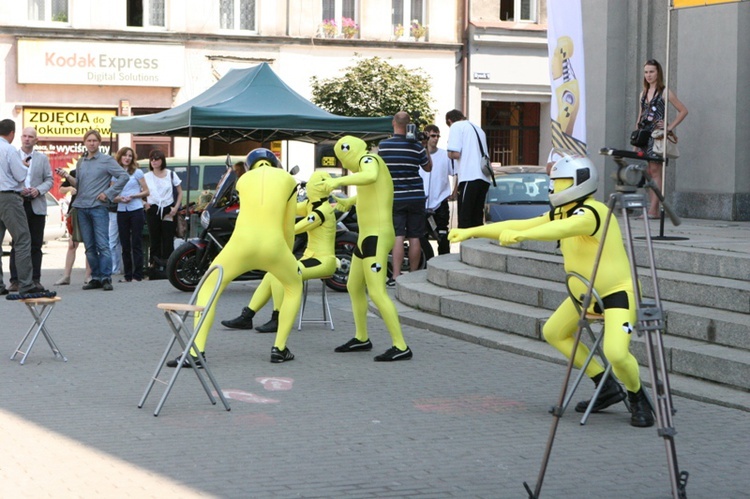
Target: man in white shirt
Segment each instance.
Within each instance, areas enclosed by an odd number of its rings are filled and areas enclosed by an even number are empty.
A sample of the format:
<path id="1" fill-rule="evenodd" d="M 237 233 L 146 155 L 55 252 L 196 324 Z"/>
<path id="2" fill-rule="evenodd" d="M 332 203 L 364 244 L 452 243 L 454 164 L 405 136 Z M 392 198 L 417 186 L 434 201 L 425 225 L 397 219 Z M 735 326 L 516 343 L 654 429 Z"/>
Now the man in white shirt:
<path id="1" fill-rule="evenodd" d="M 426 148 L 432 161 L 433 166 L 430 172 L 420 170 L 420 174 L 423 180 L 426 197 L 426 208 L 429 228 L 431 216 L 435 225 L 434 229 L 438 237 L 438 255 L 450 253 L 450 244 L 447 237 L 450 218 L 449 201 L 452 195 L 451 181 L 450 177 L 455 175 L 452 166 L 452 162 L 448 157 L 447 151 L 436 147 L 440 137 L 440 130 L 435 124 L 425 126 L 424 131 L 427 136 Z"/>
<path id="2" fill-rule="evenodd" d="M 484 207 L 486 195 L 491 181 L 482 171 L 482 152 L 487 152 L 486 136 L 483 130 L 466 119 L 461 111 L 455 109 L 446 113 L 446 124 L 450 127 L 448 143 L 448 157 L 456 161 L 456 172 L 458 176 L 458 228 L 466 228 L 483 225 L 484 221 Z"/>

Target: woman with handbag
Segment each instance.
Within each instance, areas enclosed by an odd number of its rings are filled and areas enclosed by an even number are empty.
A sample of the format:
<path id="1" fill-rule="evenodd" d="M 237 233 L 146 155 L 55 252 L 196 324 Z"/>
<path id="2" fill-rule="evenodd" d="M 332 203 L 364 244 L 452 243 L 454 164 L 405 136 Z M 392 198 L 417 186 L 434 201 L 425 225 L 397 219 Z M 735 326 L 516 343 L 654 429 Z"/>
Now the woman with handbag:
<path id="1" fill-rule="evenodd" d="M 175 228 L 175 217 L 178 211 L 182 198 L 181 178 L 168 169 L 165 154 L 159 150 L 152 150 L 149 155 L 149 172 L 144 175 L 149 193 L 146 199 L 146 220 L 148 228 L 150 243 L 150 249 L 151 279 L 164 277 L 159 270 L 166 266 L 166 262 L 174 248 Z"/>
<path id="2" fill-rule="evenodd" d="M 651 59 L 644 64 L 643 88 L 639 100 L 640 104 L 636 130 L 631 137 L 631 143 L 638 149 L 649 155 L 653 155 L 654 140 L 651 134 L 654 130 L 662 130 L 664 126 L 664 119 L 667 109 L 667 103 L 664 98 L 665 89 L 664 78 L 662 67 L 658 61 Z M 677 111 L 677 115 L 674 120 L 668 122 L 668 133 L 672 133 L 675 128 L 684 120 L 689 112 L 673 91 L 669 90 L 667 101 L 673 105 Z M 648 162 L 648 174 L 661 189 L 662 186 L 663 166 L 662 162 Z M 654 219 L 659 217 L 659 200 L 654 192 L 650 191 L 650 200 L 648 213 L 643 215 Z M 633 140 L 637 135 L 641 135 L 640 142 Z"/>

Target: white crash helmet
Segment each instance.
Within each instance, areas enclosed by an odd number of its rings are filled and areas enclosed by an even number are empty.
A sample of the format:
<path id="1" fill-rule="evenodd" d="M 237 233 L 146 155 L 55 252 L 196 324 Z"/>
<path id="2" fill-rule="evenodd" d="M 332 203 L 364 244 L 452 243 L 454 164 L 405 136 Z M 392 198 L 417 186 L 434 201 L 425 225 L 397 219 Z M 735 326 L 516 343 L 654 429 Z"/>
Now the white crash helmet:
<path id="1" fill-rule="evenodd" d="M 598 189 L 598 174 L 595 166 L 590 159 L 584 156 L 577 156 L 565 155 L 552 166 L 550 173 L 550 180 L 561 179 L 573 179 L 573 185 L 565 190 L 558 192 L 550 192 L 549 197 L 549 201 L 553 207 L 558 207 L 583 199 L 592 194 Z"/>

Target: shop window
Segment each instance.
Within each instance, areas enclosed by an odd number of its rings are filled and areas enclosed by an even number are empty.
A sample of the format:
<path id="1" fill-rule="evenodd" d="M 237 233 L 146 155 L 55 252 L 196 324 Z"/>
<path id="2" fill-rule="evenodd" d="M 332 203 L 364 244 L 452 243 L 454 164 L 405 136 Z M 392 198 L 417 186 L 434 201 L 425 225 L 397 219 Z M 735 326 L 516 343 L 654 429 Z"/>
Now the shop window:
<path id="1" fill-rule="evenodd" d="M 256 31 L 256 0 L 220 0 L 220 26 L 222 29 L 233 30 Z"/>
<path id="2" fill-rule="evenodd" d="M 165 27 L 165 0 L 127 0 L 127 25 L 134 27 Z"/>
<path id="3" fill-rule="evenodd" d="M 500 0 L 500 9 L 499 16 L 501 21 L 528 22 L 537 22 L 538 4 L 539 0 Z"/>
<path id="4" fill-rule="evenodd" d="M 68 0 L 28 0 L 28 19 L 31 21 L 58 22 L 68 23 Z"/>

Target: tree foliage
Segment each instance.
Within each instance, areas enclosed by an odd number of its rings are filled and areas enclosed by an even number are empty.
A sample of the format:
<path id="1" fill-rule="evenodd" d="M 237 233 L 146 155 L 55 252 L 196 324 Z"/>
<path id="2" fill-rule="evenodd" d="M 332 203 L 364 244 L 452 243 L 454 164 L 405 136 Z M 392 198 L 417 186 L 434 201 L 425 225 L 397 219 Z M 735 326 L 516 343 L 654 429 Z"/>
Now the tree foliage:
<path id="1" fill-rule="evenodd" d="M 434 100 L 431 96 L 431 85 L 429 76 L 421 69 L 408 69 L 402 65 L 394 65 L 378 56 L 370 58 L 359 57 L 355 64 L 346 68 L 342 77 L 337 78 L 319 79 L 315 76 L 311 77 L 312 100 L 315 104 L 332 113 L 343 116 L 360 117 L 369 117 L 390 116 L 403 109 L 414 117 L 416 112 L 420 113 L 422 123 L 434 123 L 435 112 L 430 107 Z"/>

